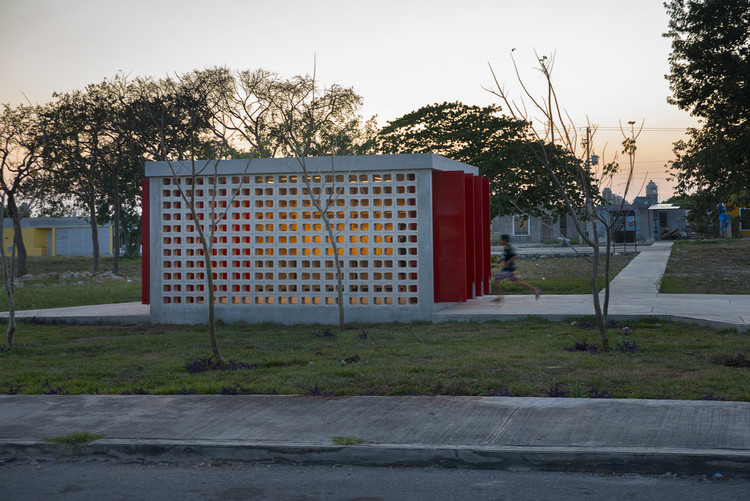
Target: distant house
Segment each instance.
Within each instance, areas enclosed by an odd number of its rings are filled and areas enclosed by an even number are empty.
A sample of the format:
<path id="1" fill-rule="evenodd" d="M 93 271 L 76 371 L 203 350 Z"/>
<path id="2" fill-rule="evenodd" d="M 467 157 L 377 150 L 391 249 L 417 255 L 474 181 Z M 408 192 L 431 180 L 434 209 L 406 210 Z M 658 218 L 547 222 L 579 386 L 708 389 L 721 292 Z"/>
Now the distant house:
<path id="1" fill-rule="evenodd" d="M 492 220 L 490 231 L 492 238 L 498 238 L 503 234 L 509 235 L 514 243 L 520 244 L 541 243 L 557 240 L 561 237 L 568 239 L 581 239 L 570 216 L 566 215 L 555 218 L 551 216 L 535 217 L 523 215 L 510 215 L 508 216 L 499 216 Z M 584 230 L 587 234 L 591 234 L 591 223 L 584 223 Z"/>
<path id="2" fill-rule="evenodd" d="M 734 219 L 739 219 L 739 232 L 741 236 L 746 238 L 750 237 L 750 208 L 742 208 L 730 205 L 728 205 L 727 213 Z"/>
<path id="3" fill-rule="evenodd" d="M 687 226 L 687 215 L 690 210 L 683 208 L 682 204 L 660 203 L 648 207 L 649 220 L 651 224 L 652 239 L 657 240 L 661 238 L 661 234 L 668 229 L 671 233 L 677 230 L 685 230 Z"/>
<path id="4" fill-rule="evenodd" d="M 87 219 L 75 217 L 57 218 L 41 217 L 43 218 L 23 218 L 22 223 L 23 237 L 28 256 L 93 256 L 91 226 Z M 98 237 L 101 256 L 109 256 L 113 254 L 113 229 L 111 224 L 98 227 Z M 4 223 L 4 244 L 7 254 L 12 251 L 14 232 L 12 220 L 5 218 Z"/>
<path id="5" fill-rule="evenodd" d="M 597 212 L 613 225 L 613 241 L 616 243 L 659 240 L 663 231 L 668 227 L 670 231 L 685 230 L 688 210 L 677 204 L 658 203 L 658 186 L 652 181 L 646 185 L 646 195 L 634 198 L 632 205 L 625 203 L 620 209 L 622 198 L 613 194 L 609 188 L 602 190 L 602 196 L 608 204 L 597 207 Z M 497 217 L 492 221 L 491 236 L 495 238 L 502 234 L 509 234 L 515 243 L 540 243 L 564 237 L 568 239 L 581 239 L 570 216 L 561 217 L 556 220 L 550 216 L 538 218 L 519 215 Z M 600 241 L 605 240 L 605 229 L 603 224 L 597 222 L 596 226 Z M 750 237 L 750 209 L 739 209 L 745 211 L 745 227 Z M 592 235 L 593 225 L 589 222 L 582 222 L 583 226 L 582 231 L 587 235 Z"/>

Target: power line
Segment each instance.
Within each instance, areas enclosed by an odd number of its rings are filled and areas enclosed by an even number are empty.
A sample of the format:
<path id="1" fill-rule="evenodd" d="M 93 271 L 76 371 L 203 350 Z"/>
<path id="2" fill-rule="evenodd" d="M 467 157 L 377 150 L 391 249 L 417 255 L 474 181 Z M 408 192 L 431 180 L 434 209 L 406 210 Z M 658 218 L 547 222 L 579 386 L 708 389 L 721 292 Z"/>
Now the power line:
<path id="1" fill-rule="evenodd" d="M 665 127 L 645 127 L 642 129 L 635 128 L 638 130 L 656 132 L 667 132 L 686 131 L 692 127 L 683 127 L 679 128 Z M 617 126 L 595 126 L 592 128 L 596 131 L 619 131 L 628 132 L 628 129 Z M 582 130 L 586 127 L 577 127 Z"/>

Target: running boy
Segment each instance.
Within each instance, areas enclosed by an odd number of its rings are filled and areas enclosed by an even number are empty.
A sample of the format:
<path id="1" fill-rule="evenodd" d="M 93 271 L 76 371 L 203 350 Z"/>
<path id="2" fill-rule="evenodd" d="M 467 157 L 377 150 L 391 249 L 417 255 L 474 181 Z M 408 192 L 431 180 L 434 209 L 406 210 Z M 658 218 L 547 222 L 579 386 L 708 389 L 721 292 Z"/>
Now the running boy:
<path id="1" fill-rule="evenodd" d="M 498 302 L 502 300 L 503 291 L 501 281 L 507 278 L 518 285 L 533 291 L 537 300 L 539 299 L 541 293 L 540 289 L 519 280 L 516 276 L 516 272 L 515 261 L 517 256 L 513 248 L 509 242 L 509 237 L 506 233 L 501 236 L 501 243 L 504 247 L 503 254 L 503 258 L 501 262 L 501 268 L 495 278 L 498 287 L 499 295 L 493 301 Z"/>

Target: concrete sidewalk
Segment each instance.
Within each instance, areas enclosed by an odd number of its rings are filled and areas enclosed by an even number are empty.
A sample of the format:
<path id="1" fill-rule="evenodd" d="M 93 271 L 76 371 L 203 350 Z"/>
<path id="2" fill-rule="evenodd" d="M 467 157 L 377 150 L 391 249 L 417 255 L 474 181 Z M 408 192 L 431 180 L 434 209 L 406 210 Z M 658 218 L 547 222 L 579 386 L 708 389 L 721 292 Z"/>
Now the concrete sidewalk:
<path id="1" fill-rule="evenodd" d="M 658 294 L 658 284 L 664 273 L 673 242 L 669 241 L 659 241 L 647 246 L 639 246 L 640 253 L 612 280 L 609 313 L 611 319 L 621 321 L 652 317 L 668 321 L 677 321 L 721 328 L 734 328 L 742 332 L 750 332 L 750 295 L 714 295 Z M 530 295 L 506 296 L 501 303 L 493 303 L 494 296 L 486 296 L 448 307 L 434 314 L 433 321 L 470 321 L 515 320 L 534 316 L 556 321 L 575 317 L 595 315 L 591 295 L 543 295 L 538 302 Z M 128 303 L 86 306 L 40 310 L 26 310 L 16 312 L 17 318 L 35 319 L 43 322 L 98 323 L 149 323 L 149 306 L 136 302 Z M 569 248 L 553 247 L 556 251 L 571 252 Z M 7 312 L 1 312 L 0 317 L 7 317 Z"/>
<path id="2" fill-rule="evenodd" d="M 640 246 L 640 253 L 611 281 L 610 290 L 609 317 L 614 320 L 624 321 L 650 317 L 670 321 L 677 321 L 721 328 L 734 328 L 741 332 L 748 332 L 750 328 L 750 295 L 658 294 L 659 282 L 664 273 L 673 241 L 658 241 L 649 246 Z M 434 321 L 469 321 L 514 320 L 533 316 L 556 321 L 573 317 L 594 315 L 592 295 L 547 295 L 543 294 L 537 302 L 532 295 L 505 296 L 500 304 L 492 301 L 494 297 L 486 296 L 447 308 L 434 315 Z M 599 292 L 603 304 L 604 294 Z"/>
<path id="3" fill-rule="evenodd" d="M 133 461 L 256 461 L 325 464 L 429 466 L 566 471 L 701 474 L 750 473 L 750 403 L 739 402 L 487 397 L 324 397 L 302 396 L 44 396 L 0 396 L 0 461 L 12 458 L 37 459 L 99 459 Z M 76 448 L 49 443 L 44 440 L 75 432 L 102 434 L 103 438 Z M 361 444 L 336 446 L 334 437 L 361 439 Z"/>
<path id="4" fill-rule="evenodd" d="M 679 473 L 750 472 L 750 402 L 474 397 L 351 397 L 175 395 L 170 396 L 42 395 L 0 396 L 0 461 L 12 458 L 91 458 L 156 461 L 279 461 L 330 464 L 471 467 L 479 468 L 652 473 Z M 670 241 L 646 247 L 612 283 L 611 318 L 654 317 L 746 329 L 750 320 L 750 296 L 659 295 L 656 288 L 668 260 Z M 538 302 L 531 296 L 507 296 L 500 305 L 484 297 L 438 313 L 437 320 L 508 320 L 532 315 L 554 319 L 593 314 L 591 295 L 573 296 L 543 296 Z M 148 306 L 130 303 L 18 313 L 45 320 L 148 323 Z M 102 439 L 79 447 L 56 445 L 43 440 L 75 432 L 102 433 Z M 333 437 L 359 438 L 366 442 L 354 445 L 335 445 Z"/>

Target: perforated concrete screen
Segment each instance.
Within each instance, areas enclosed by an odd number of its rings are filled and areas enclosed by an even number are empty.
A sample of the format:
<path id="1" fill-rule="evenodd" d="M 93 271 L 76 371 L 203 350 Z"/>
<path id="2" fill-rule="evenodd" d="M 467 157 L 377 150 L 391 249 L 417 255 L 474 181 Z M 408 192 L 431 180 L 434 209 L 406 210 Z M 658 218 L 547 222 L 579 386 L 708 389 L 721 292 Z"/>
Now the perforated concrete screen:
<path id="1" fill-rule="evenodd" d="M 208 238 L 213 233 L 211 264 L 218 317 L 230 321 L 324 322 L 335 323 L 338 313 L 337 253 L 340 262 L 346 321 L 369 321 L 429 319 L 435 309 L 432 190 L 433 171 L 445 170 L 475 177 L 476 168 L 431 155 L 396 155 L 304 159 L 304 170 L 297 159 L 236 160 L 195 164 L 201 175 L 192 177 L 192 164 L 173 164 L 175 176 L 167 163 L 152 163 L 147 166 L 150 196 L 150 296 L 152 321 L 204 323 L 208 298 L 205 257 L 196 222 Z M 194 222 L 190 209 L 191 198 L 198 216 Z M 317 209 L 325 210 L 330 227 Z"/>

